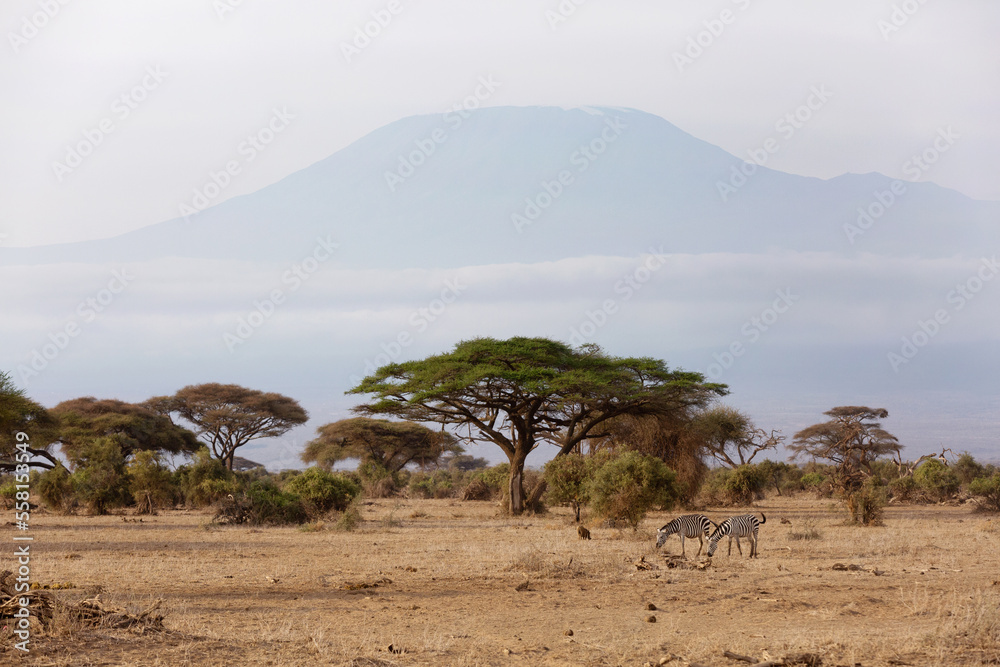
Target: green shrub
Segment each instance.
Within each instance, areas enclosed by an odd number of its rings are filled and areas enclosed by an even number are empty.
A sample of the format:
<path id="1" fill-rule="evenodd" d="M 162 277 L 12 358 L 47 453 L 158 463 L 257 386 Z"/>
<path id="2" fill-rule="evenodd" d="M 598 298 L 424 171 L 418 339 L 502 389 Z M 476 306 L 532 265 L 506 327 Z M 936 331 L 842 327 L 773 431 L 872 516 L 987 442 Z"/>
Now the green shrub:
<path id="1" fill-rule="evenodd" d="M 14 476 L 4 476 L 0 485 L 0 500 L 2 502 L 5 509 L 10 509 L 14 507 L 16 502 L 17 485 Z"/>
<path id="2" fill-rule="evenodd" d="M 892 495 L 894 499 L 905 502 L 913 501 L 917 498 L 920 492 L 918 485 L 913 476 L 908 475 L 894 479 L 888 485 L 889 491 Z"/>
<path id="3" fill-rule="evenodd" d="M 510 467 L 509 463 L 502 463 L 491 467 L 477 470 L 473 475 L 473 479 L 479 479 L 491 489 L 495 495 L 500 495 L 509 491 Z"/>
<path id="4" fill-rule="evenodd" d="M 76 504 L 70 472 L 60 464 L 40 474 L 32 486 L 37 492 L 43 504 L 49 509 L 60 512 L 70 512 Z"/>
<path id="5" fill-rule="evenodd" d="M 281 491 L 275 483 L 269 479 L 262 479 L 251 482 L 240 496 L 221 500 L 213 522 L 225 524 L 272 525 L 301 524 L 306 523 L 310 518 L 309 508 L 303 498 L 296 494 Z"/>
<path id="6" fill-rule="evenodd" d="M 969 492 L 978 499 L 978 508 L 980 511 L 995 512 L 1000 512 L 1000 472 L 996 472 L 988 477 L 980 477 L 973 480 L 969 485 Z"/>
<path id="7" fill-rule="evenodd" d="M 547 462 L 544 468 L 543 476 L 547 484 L 546 497 L 547 502 L 555 504 L 569 505 L 574 508 L 576 521 L 580 521 L 580 507 L 590 501 L 590 483 L 595 471 L 592 457 L 585 457 L 576 453 L 567 455 L 558 456 Z"/>
<path id="8" fill-rule="evenodd" d="M 127 467 L 129 490 L 135 502 L 140 513 L 152 513 L 156 507 L 172 506 L 177 496 L 177 490 L 172 474 L 163 464 L 161 455 L 157 452 L 145 450 L 137 452 Z"/>
<path id="9" fill-rule="evenodd" d="M 108 512 L 111 508 L 124 506 L 132 502 L 124 455 L 121 448 L 114 437 L 102 437 L 95 440 L 80 451 L 76 468 L 70 477 L 76 499 L 87 505 L 91 513 L 100 515 Z"/>
<path id="10" fill-rule="evenodd" d="M 723 488 L 729 503 L 736 505 L 747 505 L 764 497 L 763 491 L 767 483 L 767 479 L 758 466 L 751 464 L 744 464 L 733 470 L 725 479 Z"/>
<path id="11" fill-rule="evenodd" d="M 222 462 L 212 457 L 207 447 L 202 447 L 194 454 L 192 463 L 180 467 L 175 473 L 175 482 L 186 504 L 195 507 L 204 507 L 212 505 L 228 496 L 240 493 L 242 486 L 233 472 L 228 470 Z"/>
<path id="12" fill-rule="evenodd" d="M 678 500 L 680 490 L 678 486 L 676 473 L 667 467 L 660 458 L 645 456 L 633 451 L 628 451 L 610 460 L 596 470 L 590 484 L 590 494 L 594 511 L 600 516 L 613 521 L 623 521 L 635 529 L 650 508 L 671 509 Z"/>
<path id="13" fill-rule="evenodd" d="M 976 461 L 972 455 L 965 451 L 952 466 L 952 469 L 958 478 L 961 484 L 966 485 L 970 484 L 975 479 L 986 476 L 984 466 Z"/>
<path id="14" fill-rule="evenodd" d="M 303 473 L 294 477 L 284 485 L 284 490 L 300 497 L 312 504 L 319 513 L 325 513 L 331 510 L 342 511 L 360 494 L 361 488 L 350 479 L 339 474 L 329 472 L 315 466 L 308 469 Z"/>
<path id="15" fill-rule="evenodd" d="M 357 471 L 365 497 L 373 498 L 386 498 L 391 497 L 397 493 L 398 489 L 396 482 L 392 473 L 376 460 L 366 460 L 359 465 Z"/>
<path id="16" fill-rule="evenodd" d="M 919 488 L 925 492 L 930 499 L 938 501 L 943 501 L 953 496 L 960 489 L 960 480 L 953 470 L 937 459 L 930 459 L 923 462 L 913 473 L 914 480 Z"/>

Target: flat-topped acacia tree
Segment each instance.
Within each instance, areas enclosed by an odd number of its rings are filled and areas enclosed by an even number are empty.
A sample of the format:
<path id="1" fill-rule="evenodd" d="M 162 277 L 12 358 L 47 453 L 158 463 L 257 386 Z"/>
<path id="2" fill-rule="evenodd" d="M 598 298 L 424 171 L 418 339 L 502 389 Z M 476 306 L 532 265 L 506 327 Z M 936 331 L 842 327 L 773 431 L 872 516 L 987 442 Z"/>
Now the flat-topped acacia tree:
<path id="1" fill-rule="evenodd" d="M 305 423 L 309 414 L 292 398 L 276 393 L 259 391 L 232 384 L 208 383 L 184 387 L 171 397 L 162 396 L 149 399 L 143 405 L 162 414 L 176 413 L 197 427 L 197 433 L 211 448 L 213 454 L 232 471 L 235 450 L 254 439 L 280 436 L 295 426 Z"/>
<path id="2" fill-rule="evenodd" d="M 505 340 L 478 338 L 458 343 L 451 352 L 381 367 L 347 393 L 374 395 L 372 401 L 353 408 L 358 415 L 385 415 L 418 422 L 433 422 L 453 427 L 459 435 L 471 441 L 490 442 L 500 447 L 510 461 L 510 513 L 521 514 L 526 507 L 522 473 L 527 455 L 544 441 L 559 446 L 558 455 L 568 454 L 589 438 L 603 437 L 600 426 L 608 420 L 623 414 L 641 415 L 665 413 L 683 406 L 702 405 L 728 392 L 724 384 L 707 383 L 700 373 L 668 369 L 663 361 L 650 358 L 623 358 L 607 356 L 595 344 L 576 348 L 545 338 L 516 337 Z"/>
<path id="3" fill-rule="evenodd" d="M 20 450 L 31 456 L 26 466 L 47 469 L 52 469 L 61 463 L 48 449 L 57 441 L 58 420 L 39 404 L 26 396 L 24 391 L 16 386 L 8 373 L 0 371 L 0 474 L 16 471 L 19 463 L 17 456 Z M 26 441 L 17 435 L 23 433 L 29 437 Z"/>
<path id="4" fill-rule="evenodd" d="M 397 472 L 412 462 L 421 466 L 437 463 L 445 453 L 461 454 L 464 450 L 455 437 L 449 432 L 429 429 L 421 424 L 405 421 L 399 422 L 361 417 L 356 417 L 327 424 L 318 428 L 318 437 L 307 443 L 301 458 L 306 463 L 314 462 L 329 471 L 339 461 L 351 458 L 359 459 L 362 463 L 373 462 L 390 472 Z"/>

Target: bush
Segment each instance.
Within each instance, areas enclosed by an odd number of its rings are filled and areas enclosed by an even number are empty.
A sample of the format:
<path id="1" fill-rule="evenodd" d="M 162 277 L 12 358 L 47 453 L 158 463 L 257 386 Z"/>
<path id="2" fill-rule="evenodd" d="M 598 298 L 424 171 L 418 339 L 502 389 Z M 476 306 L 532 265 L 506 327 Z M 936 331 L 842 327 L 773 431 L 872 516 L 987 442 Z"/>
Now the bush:
<path id="1" fill-rule="evenodd" d="M 168 506 L 173 504 L 177 495 L 177 489 L 171 472 L 163 466 L 161 455 L 157 452 L 151 451 L 138 451 L 127 467 L 129 490 L 135 502 L 140 513 L 152 513 L 156 507 Z"/>
<path id="2" fill-rule="evenodd" d="M 360 495 L 361 488 L 351 480 L 341 475 L 313 466 L 300 475 L 294 477 L 284 485 L 284 490 L 298 496 L 312 504 L 317 512 L 325 513 L 331 510 L 344 511 L 353 500 Z"/>
<path id="3" fill-rule="evenodd" d="M 269 525 L 304 524 L 310 519 L 307 503 L 299 495 L 281 491 L 275 483 L 268 479 L 252 481 L 247 488 L 239 497 L 229 498 L 222 501 L 213 521 L 217 523 L 230 524 Z"/>
<path id="4" fill-rule="evenodd" d="M 749 505 L 755 500 L 763 498 L 763 490 L 768 481 L 755 464 L 745 464 L 735 469 L 729 468 L 719 468 L 711 471 L 709 475 L 704 489 L 707 501 L 711 504 L 740 505 Z"/>
<path id="5" fill-rule="evenodd" d="M 543 476 L 547 484 L 546 497 L 547 502 L 558 504 L 567 504 L 574 508 L 576 521 L 580 521 L 580 507 L 590 501 L 590 483 L 594 473 L 594 466 L 592 457 L 587 458 L 577 454 L 569 454 L 555 457 L 545 464 Z"/>
<path id="6" fill-rule="evenodd" d="M 864 483 L 861 488 L 848 494 L 844 500 L 852 523 L 868 526 L 875 526 L 882 525 L 884 510 L 887 500 L 886 486 L 880 484 L 876 478 L 869 478 Z"/>
<path id="7" fill-rule="evenodd" d="M 480 480 L 490 488 L 495 497 L 502 495 L 509 492 L 510 467 L 509 463 L 502 463 L 495 466 L 478 470 L 474 474 L 472 478 Z"/>
<path id="8" fill-rule="evenodd" d="M 975 479 L 986 476 L 984 466 L 977 462 L 971 454 L 965 452 L 959 456 L 958 460 L 952 465 L 952 469 L 958 478 L 961 484 L 966 485 L 970 484 Z"/>
<path id="9" fill-rule="evenodd" d="M 76 504 L 70 472 L 60 464 L 40 474 L 33 485 L 44 505 L 51 510 L 65 513 L 71 511 Z"/>
<path id="10" fill-rule="evenodd" d="M 392 473 L 377 461 L 368 460 L 363 462 L 358 466 L 357 473 L 361 480 L 361 486 L 366 497 L 373 498 L 386 498 L 394 496 L 398 492 L 398 487 Z"/>
<path id="11" fill-rule="evenodd" d="M 2 502 L 5 509 L 10 509 L 14 507 L 16 502 L 16 495 L 17 491 L 15 479 L 12 475 L 8 477 L 4 477 L 2 483 L 0 483 L 0 500 Z"/>
<path id="12" fill-rule="evenodd" d="M 776 462 L 769 460 L 765 460 L 755 465 L 764 483 L 764 488 L 773 487 L 780 496 L 785 492 L 801 490 L 802 488 L 799 482 L 803 475 L 803 471 L 796 466 L 783 462 Z"/>
<path id="13" fill-rule="evenodd" d="M 650 508 L 671 509 L 680 496 L 676 474 L 660 459 L 630 451 L 613 458 L 596 470 L 590 484 L 590 494 L 594 511 L 600 516 L 613 521 L 623 521 L 636 529 Z"/>
<path id="14" fill-rule="evenodd" d="M 241 486 L 234 473 L 228 470 L 221 461 L 213 458 L 207 447 L 202 447 L 195 453 L 191 464 L 179 467 L 175 474 L 175 483 L 179 489 L 185 503 L 194 507 L 205 507 L 216 503 L 230 495 L 234 496 L 241 492 Z"/>
<path id="15" fill-rule="evenodd" d="M 1000 473 L 995 473 L 988 477 L 982 477 L 974 479 L 969 485 L 969 492 L 978 499 L 978 508 L 980 511 L 995 512 L 1000 512 Z"/>
<path id="16" fill-rule="evenodd" d="M 904 502 L 912 501 L 916 499 L 919 493 L 919 489 L 917 483 L 912 476 L 908 476 L 896 478 L 889 483 L 888 488 L 894 499 Z"/>
<path id="17" fill-rule="evenodd" d="M 913 473 L 914 480 L 919 488 L 925 492 L 930 499 L 938 501 L 943 501 L 953 496 L 960 489 L 960 480 L 953 470 L 937 459 L 929 459 L 922 463 Z"/>
<path id="18" fill-rule="evenodd" d="M 124 506 L 132 501 L 124 456 L 121 448 L 113 437 L 102 437 L 95 440 L 80 452 L 76 469 L 70 476 L 74 494 L 80 502 L 86 503 L 91 513 L 100 515 L 107 513 L 110 508 Z"/>
<path id="19" fill-rule="evenodd" d="M 758 466 L 751 464 L 744 464 L 735 469 L 725 478 L 724 489 L 727 499 L 731 504 L 740 505 L 747 505 L 764 497 L 764 488 L 767 483 L 767 479 Z"/>

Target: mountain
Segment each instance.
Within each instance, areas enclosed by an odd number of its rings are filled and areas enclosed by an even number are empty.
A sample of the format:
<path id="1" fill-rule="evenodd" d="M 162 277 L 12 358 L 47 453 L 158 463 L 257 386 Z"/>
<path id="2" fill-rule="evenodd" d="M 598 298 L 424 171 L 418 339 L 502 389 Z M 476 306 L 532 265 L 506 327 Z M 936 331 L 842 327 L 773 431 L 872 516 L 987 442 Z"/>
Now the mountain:
<path id="1" fill-rule="evenodd" d="M 109 239 L 29 248 L 0 248 L 0 264 L 131 261 L 168 257 L 293 261 L 306 255 L 317 237 L 330 237 L 341 246 L 340 264 L 355 268 L 448 267 L 510 262 L 536 262 L 598 254 L 632 256 L 653 244 L 667 252 L 766 252 L 780 249 L 925 257 L 973 256 L 983 247 L 997 247 L 1000 203 L 977 201 L 930 183 L 899 183 L 881 174 L 850 174 L 827 180 L 792 175 L 751 164 L 690 135 L 661 118 L 637 110 L 605 108 L 498 107 L 469 112 L 409 117 L 381 128 L 327 158 L 257 192 L 231 199 L 184 219 L 179 217 Z"/>

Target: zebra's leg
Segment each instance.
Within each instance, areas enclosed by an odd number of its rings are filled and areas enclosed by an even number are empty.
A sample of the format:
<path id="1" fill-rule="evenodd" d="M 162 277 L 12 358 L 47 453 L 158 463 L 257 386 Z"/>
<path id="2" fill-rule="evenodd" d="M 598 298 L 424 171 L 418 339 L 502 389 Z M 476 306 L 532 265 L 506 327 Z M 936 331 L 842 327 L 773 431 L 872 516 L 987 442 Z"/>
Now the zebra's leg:
<path id="1" fill-rule="evenodd" d="M 700 554 L 703 548 L 703 539 L 701 535 L 698 536 L 699 542 L 699 550 L 697 554 L 696 553 L 696 558 L 700 556 Z"/>
<path id="2" fill-rule="evenodd" d="M 680 532 L 679 536 L 682 543 L 682 557 L 686 559 L 685 551 L 684 534 Z"/>
<path id="3" fill-rule="evenodd" d="M 731 533 L 729 536 L 728 549 L 727 556 L 731 556 L 731 549 L 733 541 L 733 537 Z"/>
<path id="4" fill-rule="evenodd" d="M 743 556 L 741 547 L 740 543 L 740 539 L 739 536 L 736 536 L 736 543 L 741 557 Z"/>

